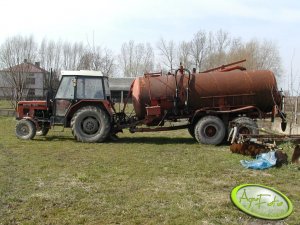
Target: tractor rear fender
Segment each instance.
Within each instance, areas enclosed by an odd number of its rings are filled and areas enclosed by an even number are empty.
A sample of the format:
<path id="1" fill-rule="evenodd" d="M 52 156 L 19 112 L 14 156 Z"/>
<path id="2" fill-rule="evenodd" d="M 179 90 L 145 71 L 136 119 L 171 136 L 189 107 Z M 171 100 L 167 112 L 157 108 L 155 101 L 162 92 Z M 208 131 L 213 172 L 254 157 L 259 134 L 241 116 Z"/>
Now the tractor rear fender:
<path id="1" fill-rule="evenodd" d="M 112 118 L 113 113 L 111 103 L 107 100 L 81 100 L 71 106 L 68 110 L 66 114 L 65 126 L 68 127 L 70 126 L 70 122 L 73 116 L 78 110 L 79 109 L 86 106 L 93 106 L 98 107 L 102 109 Z"/>

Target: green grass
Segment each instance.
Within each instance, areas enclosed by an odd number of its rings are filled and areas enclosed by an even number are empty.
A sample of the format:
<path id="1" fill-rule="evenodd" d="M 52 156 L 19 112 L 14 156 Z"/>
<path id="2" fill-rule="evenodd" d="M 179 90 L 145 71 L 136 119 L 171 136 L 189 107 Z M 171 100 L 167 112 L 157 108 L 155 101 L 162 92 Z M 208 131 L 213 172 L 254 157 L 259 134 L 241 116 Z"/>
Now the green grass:
<path id="1" fill-rule="evenodd" d="M 0 109 L 13 109 L 13 107 L 11 103 L 11 101 L 7 100 L 0 100 Z"/>
<path id="2" fill-rule="evenodd" d="M 31 141 L 22 141 L 15 138 L 14 133 L 15 119 L 8 117 L 1 117 L 0 124 L 0 224 L 267 224 L 299 224 L 300 212 L 300 172 L 297 166 L 291 165 L 285 166 L 279 169 L 273 168 L 263 171 L 255 171 L 242 168 L 239 161 L 248 157 L 230 153 L 228 146 L 207 146 L 198 144 L 184 131 L 131 134 L 127 132 L 120 135 L 120 139 L 116 142 L 97 144 L 87 144 L 74 141 L 70 131 L 66 129 L 65 132 L 50 131 L 47 137 L 37 137 Z M 257 183 L 273 187 L 285 193 L 292 201 L 294 205 L 294 211 L 291 216 L 280 222 L 267 221 L 253 218 L 238 210 L 231 202 L 229 196 L 233 187 L 245 183 Z M 284 149 L 291 157 L 292 149 L 290 144 L 285 144 Z"/>

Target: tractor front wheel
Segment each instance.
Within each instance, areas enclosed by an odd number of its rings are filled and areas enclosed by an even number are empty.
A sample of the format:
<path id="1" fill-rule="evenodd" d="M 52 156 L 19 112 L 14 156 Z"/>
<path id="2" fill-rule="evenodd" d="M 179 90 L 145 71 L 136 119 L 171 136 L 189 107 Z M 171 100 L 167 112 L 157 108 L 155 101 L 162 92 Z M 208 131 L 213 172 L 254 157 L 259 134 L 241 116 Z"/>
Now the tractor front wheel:
<path id="1" fill-rule="evenodd" d="M 110 121 L 109 117 L 105 111 L 97 107 L 92 106 L 88 106 L 80 109 L 75 113 L 71 121 L 71 126 L 72 132 L 74 136 L 78 141 L 85 142 L 103 142 L 107 138 L 110 131 Z"/>
<path id="2" fill-rule="evenodd" d="M 33 139 L 36 134 L 36 128 L 35 124 L 31 121 L 26 119 L 19 120 L 16 126 L 16 130 L 15 131 L 17 138 L 24 140 L 26 140 Z"/>

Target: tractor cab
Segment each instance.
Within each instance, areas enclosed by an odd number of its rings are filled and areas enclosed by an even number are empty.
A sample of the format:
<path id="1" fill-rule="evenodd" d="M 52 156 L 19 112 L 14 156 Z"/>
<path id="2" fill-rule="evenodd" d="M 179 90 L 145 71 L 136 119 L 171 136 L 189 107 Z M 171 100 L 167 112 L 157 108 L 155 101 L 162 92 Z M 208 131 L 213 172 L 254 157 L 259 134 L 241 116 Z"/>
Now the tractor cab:
<path id="1" fill-rule="evenodd" d="M 53 116 L 55 123 L 60 124 L 65 123 L 66 115 L 73 105 L 84 101 L 93 102 L 106 100 L 110 101 L 110 91 L 109 87 L 108 78 L 102 75 L 101 71 L 62 71 L 61 75 L 62 75 L 58 89 L 52 103 L 53 105 Z"/>

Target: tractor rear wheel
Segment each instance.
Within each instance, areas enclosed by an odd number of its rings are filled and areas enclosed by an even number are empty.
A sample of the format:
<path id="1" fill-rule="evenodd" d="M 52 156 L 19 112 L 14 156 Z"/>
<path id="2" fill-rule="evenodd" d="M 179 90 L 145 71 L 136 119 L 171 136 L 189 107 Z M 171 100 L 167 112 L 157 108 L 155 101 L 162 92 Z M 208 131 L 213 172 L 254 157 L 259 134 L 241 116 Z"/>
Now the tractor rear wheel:
<path id="1" fill-rule="evenodd" d="M 195 137 L 198 142 L 204 144 L 209 144 L 216 145 L 221 144 L 225 136 L 226 131 L 225 130 L 225 126 L 223 122 L 219 117 L 213 116 L 205 116 L 198 121 L 195 127 Z"/>
<path id="2" fill-rule="evenodd" d="M 78 141 L 85 142 L 103 142 L 107 137 L 110 131 L 110 121 L 109 117 L 105 111 L 97 107 L 92 106 L 88 106 L 80 109 L 75 113 L 71 121 L 71 126 L 72 132 L 74 136 Z"/>
<path id="3" fill-rule="evenodd" d="M 18 122 L 16 125 L 16 129 L 15 131 L 17 138 L 24 140 L 26 140 L 33 139 L 36 134 L 36 128 L 35 124 L 31 121 L 26 119 L 23 119 L 19 121 Z"/>

